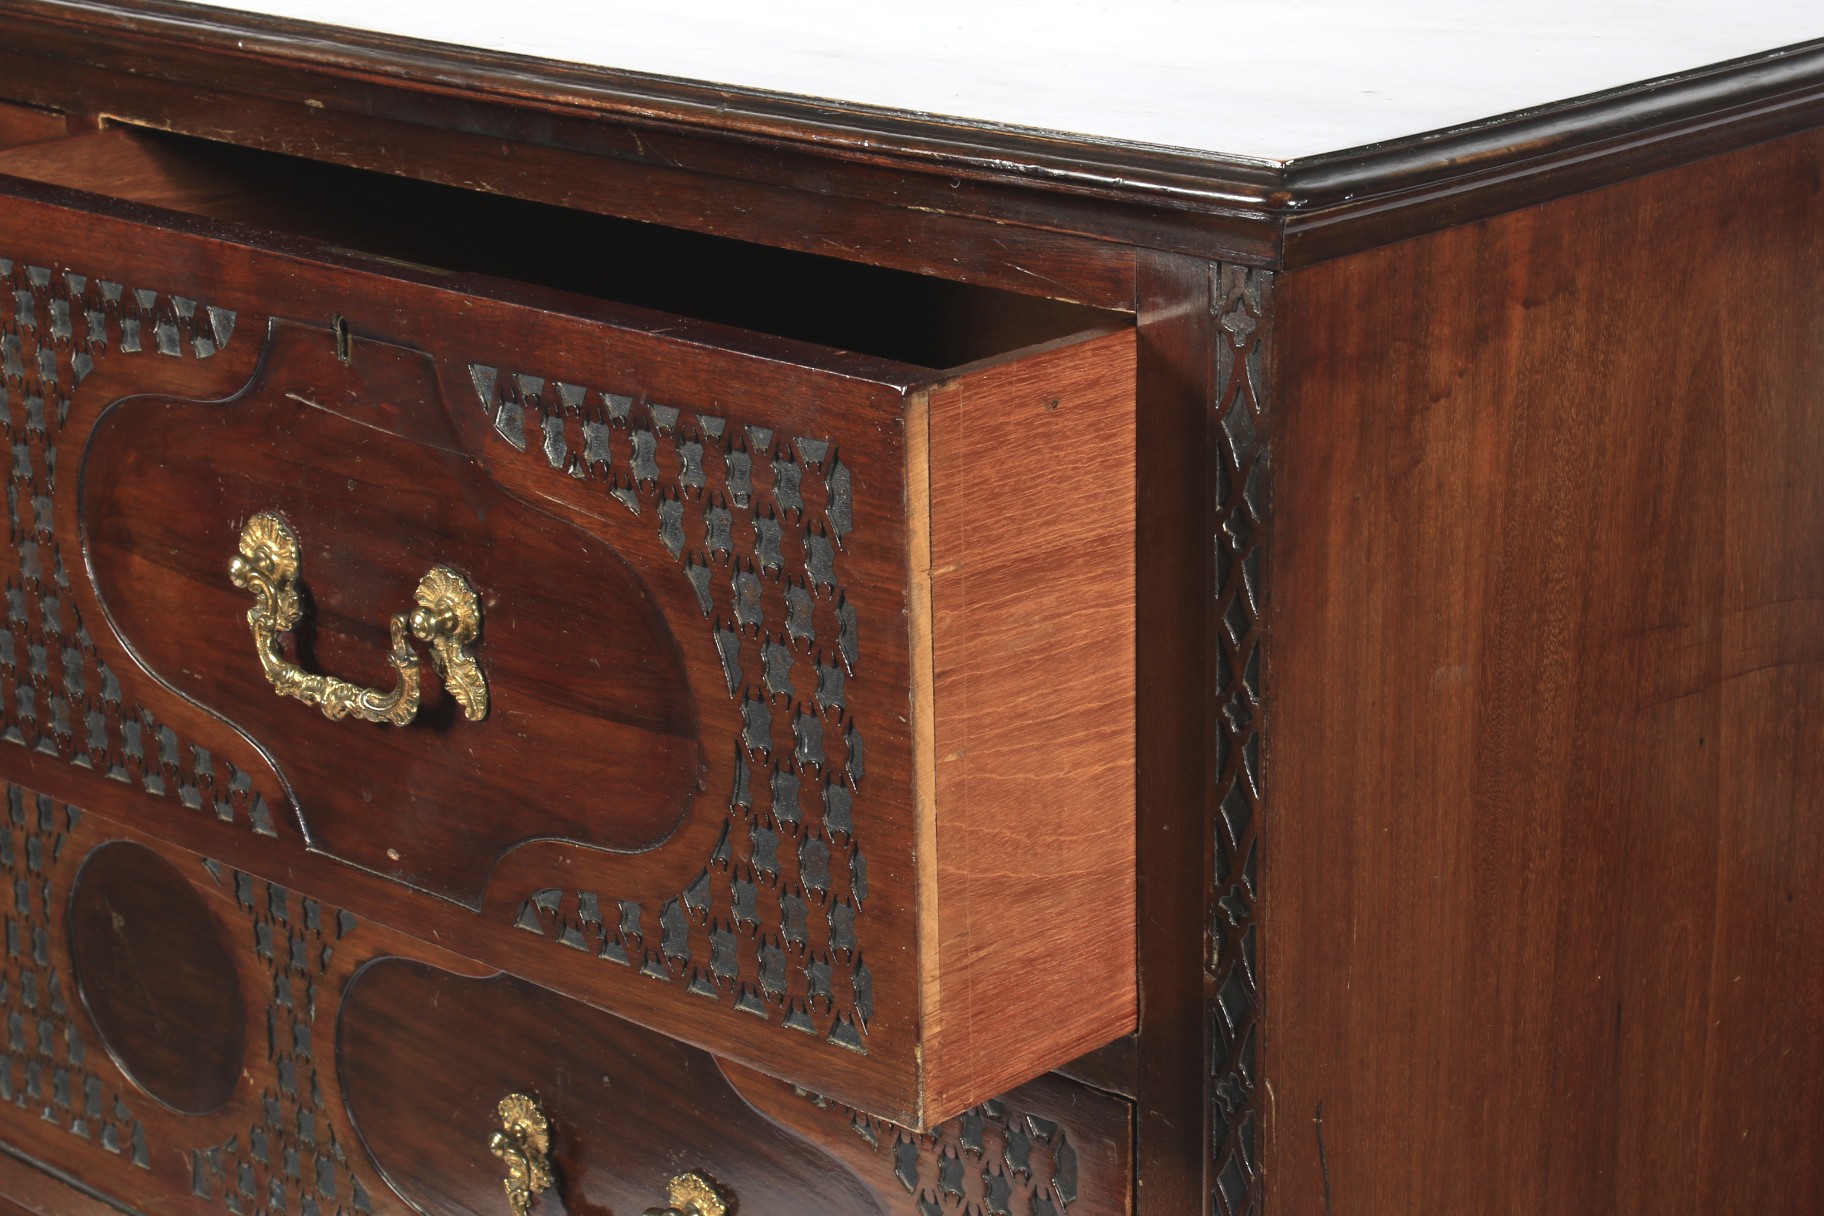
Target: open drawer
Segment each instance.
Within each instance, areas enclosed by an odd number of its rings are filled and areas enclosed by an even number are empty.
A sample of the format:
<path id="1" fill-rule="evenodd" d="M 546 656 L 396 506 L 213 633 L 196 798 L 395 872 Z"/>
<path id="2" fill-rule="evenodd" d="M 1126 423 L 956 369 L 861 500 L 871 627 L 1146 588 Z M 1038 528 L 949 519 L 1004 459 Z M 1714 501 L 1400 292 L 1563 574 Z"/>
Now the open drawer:
<path id="1" fill-rule="evenodd" d="M 12 447 L 6 625 L 0 642 L 1 773 L 93 787 L 86 804 L 516 974 L 863 1109 L 918 1127 L 952 1116 L 1134 1026 L 1134 331 L 1124 317 L 150 133 L 113 129 L 0 153 L 0 407 Z"/>

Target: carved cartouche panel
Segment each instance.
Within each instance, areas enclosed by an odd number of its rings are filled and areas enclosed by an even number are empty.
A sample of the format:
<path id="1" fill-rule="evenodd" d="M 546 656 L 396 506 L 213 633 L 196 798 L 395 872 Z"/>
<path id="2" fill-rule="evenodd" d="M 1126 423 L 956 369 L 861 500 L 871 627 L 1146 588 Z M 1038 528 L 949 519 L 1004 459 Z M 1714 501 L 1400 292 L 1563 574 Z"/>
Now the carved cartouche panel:
<path id="1" fill-rule="evenodd" d="M 290 786 L 305 831 L 318 849 L 455 900 L 478 905 L 496 858 L 528 839 L 557 839 L 622 851 L 648 850 L 674 832 L 700 784 L 701 754 L 685 665 L 661 606 L 610 545 L 507 494 L 482 474 L 443 428 L 436 380 L 424 356 L 372 341 L 340 346 L 332 332 L 279 323 L 254 381 L 228 402 L 202 403 L 155 397 L 128 398 L 102 415 L 84 456 L 82 530 L 97 593 L 115 629 L 151 673 L 248 732 Z M 470 721 L 422 654 L 423 706 L 406 726 L 327 718 L 301 701 L 275 696 L 248 624 L 257 597 L 228 578 L 245 523 L 263 511 L 282 516 L 301 548 L 300 620 L 276 641 L 294 667 L 383 690 L 398 679 L 388 661 L 390 619 L 413 608 L 415 588 L 434 565 L 453 569 L 480 593 L 484 622 L 473 651 L 491 698 L 485 719 Z"/>
<path id="2" fill-rule="evenodd" d="M 8 914 L 0 970 L 0 1013 L 8 1029 L 0 1064 L 0 1141 L 37 1162 L 80 1178 L 128 1208 L 194 1216 L 389 1216 L 414 1211 L 501 1216 L 505 1168 L 489 1147 L 500 1097 L 531 1093 L 549 1116 L 556 1185 L 541 1211 L 639 1212 L 662 1203 L 672 1177 L 700 1170 L 747 1216 L 826 1212 L 857 1216 L 1126 1216 L 1132 1117 L 1125 1102 L 1054 1077 L 1040 1080 L 921 1135 L 808 1095 L 585 1005 L 507 977 L 477 974 L 475 964 L 297 891 L 168 845 L 18 786 L 0 786 L 0 862 L 21 902 Z M 233 1004 L 244 1049 L 228 1098 L 218 1110 L 188 1115 L 145 1094 L 108 1053 L 72 980 L 72 935 L 113 928 L 110 905 L 138 930 L 159 934 L 174 966 L 217 977 L 229 970 L 237 999 L 164 1004 L 162 1033 L 179 1042 L 227 1030 L 222 1013 Z M 156 887 L 180 917 L 147 926 L 156 909 L 133 904 Z M 128 1054 L 157 1050 L 142 1031 Z"/>

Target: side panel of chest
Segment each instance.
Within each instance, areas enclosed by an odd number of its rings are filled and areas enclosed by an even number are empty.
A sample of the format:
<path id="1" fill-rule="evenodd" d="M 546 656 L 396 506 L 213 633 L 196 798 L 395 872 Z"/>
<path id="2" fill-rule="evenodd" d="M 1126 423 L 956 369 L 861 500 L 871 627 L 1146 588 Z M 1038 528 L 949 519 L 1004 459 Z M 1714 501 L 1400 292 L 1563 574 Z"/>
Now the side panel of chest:
<path id="1" fill-rule="evenodd" d="M 1814 950 L 1824 927 L 1824 770 L 1824 360 L 1824 212 L 1818 187 L 1824 137 L 1807 135 L 1283 277 L 1277 298 L 1282 393 L 1277 437 L 1273 776 L 1275 805 L 1265 885 L 1268 1075 L 1278 1108 L 1266 1157 L 1274 1204 L 1305 1211 L 1334 1196 L 1371 1209 L 1812 1212 L 1820 1203 L 1824 1002 Z"/>

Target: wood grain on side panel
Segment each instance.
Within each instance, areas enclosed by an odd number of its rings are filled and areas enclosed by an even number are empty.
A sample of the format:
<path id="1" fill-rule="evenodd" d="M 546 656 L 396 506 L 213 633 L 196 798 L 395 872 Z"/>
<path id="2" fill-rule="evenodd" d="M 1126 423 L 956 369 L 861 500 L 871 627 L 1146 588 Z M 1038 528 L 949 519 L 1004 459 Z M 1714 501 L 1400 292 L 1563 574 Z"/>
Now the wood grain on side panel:
<path id="1" fill-rule="evenodd" d="M 1134 1027 L 1134 494 L 1134 333 L 1123 330 L 969 375 L 932 393 L 929 406 L 931 535 L 930 578 L 937 876 L 936 975 L 927 974 L 927 1066 L 942 1062 L 927 1091 L 937 1113 L 948 1113 L 970 1089 L 1003 1087 L 1113 1039 Z M 1018 1054 L 992 1028 L 1010 1002 L 1028 1012 Z"/>
<path id="2" fill-rule="evenodd" d="M 1812 1214 L 1824 1200 L 1824 731 L 1824 135 L 1810 134 L 1280 278 L 1276 321 L 1283 376 L 1277 433 L 1274 692 L 1276 805 L 1267 899 L 1274 1117 L 1265 1155 L 1275 1210 Z"/>

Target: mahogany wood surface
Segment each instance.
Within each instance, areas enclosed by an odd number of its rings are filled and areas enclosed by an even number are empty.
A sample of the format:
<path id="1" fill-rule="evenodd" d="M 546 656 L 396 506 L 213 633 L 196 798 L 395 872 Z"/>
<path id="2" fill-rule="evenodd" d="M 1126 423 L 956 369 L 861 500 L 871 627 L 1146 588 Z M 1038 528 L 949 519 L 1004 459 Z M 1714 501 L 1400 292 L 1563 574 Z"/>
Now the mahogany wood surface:
<path id="1" fill-rule="evenodd" d="M 499 1164 L 450 1129 L 490 1126 L 497 1098 L 513 1091 L 534 1094 L 552 1121 L 558 1192 L 542 1206 L 575 1216 L 645 1210 L 679 1171 L 700 1170 L 714 1180 L 750 1216 L 793 1216 L 807 1212 L 868 1216 L 977 1204 L 993 1211 L 1032 1216 L 1052 1211 L 1118 1216 L 1131 1211 L 1128 1104 L 1056 1078 L 1036 1081 L 921 1137 L 734 1065 L 723 1071 L 709 1056 L 509 978 L 468 979 L 407 959 L 387 958 L 366 965 L 351 983 L 337 1027 L 338 1062 L 353 1124 L 387 1180 L 417 1208 L 438 1214 L 492 1216 L 500 1211 Z M 500 1045 L 477 1056 L 475 1043 Z"/>
<path id="2" fill-rule="evenodd" d="M 33 385 L 74 381 L 78 352 L 97 361 L 64 417 L 47 416 L 38 439 L 22 375 L 12 396 L 15 435 L 33 437 L 14 473 L 38 526 L 14 555 L 20 581 L 40 594 L 15 636 L 19 662 L 55 646 L 63 679 L 13 706 L 19 765 L 47 752 L 91 776 L 91 806 L 162 792 L 164 829 L 230 858 L 320 875 L 300 882 L 419 933 L 445 936 L 528 977 L 598 1001 L 618 989 L 617 1008 L 683 1033 L 716 1025 L 730 1055 L 755 1056 L 760 1027 L 774 1068 L 800 1056 L 823 1089 L 916 1120 L 918 1018 L 906 753 L 903 633 L 844 622 L 843 586 L 857 561 L 886 598 L 904 594 L 900 465 L 890 454 L 899 388 L 853 377 L 856 369 L 907 370 L 818 348 L 749 336 L 776 358 L 735 354 L 739 334 L 719 348 L 625 331 L 648 351 L 608 346 L 613 329 L 512 305 L 477 325 L 477 297 L 301 260 L 260 260 L 236 246 L 203 242 L 166 277 L 165 304 L 107 306 L 106 273 L 143 282 L 174 241 L 169 231 L 62 209 L 39 213 L 19 198 L 9 210 L 13 274 L 31 302 Z M 480 917 L 398 883 L 359 896 L 361 869 L 324 867 L 306 846 L 279 774 L 216 715 L 168 693 L 111 634 L 85 577 L 63 592 L 56 570 L 79 570 L 77 538 L 57 532 L 80 518 L 80 478 L 51 478 L 60 447 L 75 446 L 105 405 L 131 393 L 217 399 L 243 385 L 265 350 L 263 317 L 279 306 L 295 317 L 343 316 L 353 331 L 436 351 L 448 425 L 499 487 L 608 539 L 626 556 L 666 573 L 648 584 L 680 606 L 695 642 L 683 648 L 716 738 L 687 823 L 648 853 L 618 854 L 550 841 L 526 843 L 497 862 Z M 691 493 L 690 552 L 666 546 L 661 496 L 684 495 L 687 442 L 714 451 L 702 421 L 724 392 L 740 413 L 718 416 L 724 441 L 746 450 L 764 509 L 799 512 L 793 526 L 830 536 L 831 485 L 852 477 L 848 546 L 809 570 L 810 542 L 780 535 L 808 605 L 791 608 L 780 576 L 734 578 L 734 557 L 712 547 L 707 502 Z M 792 694 L 766 684 L 760 623 L 787 640 L 787 620 L 812 647 L 790 671 L 810 696 L 818 667 L 851 663 L 821 756 L 798 765 Z M 47 273 L 84 249 L 106 251 L 110 266 L 85 265 L 81 284 L 104 329 L 78 350 L 56 345 L 53 301 L 31 294 L 34 265 L 54 292 L 70 283 Z M 373 723 L 326 723 L 305 705 L 291 705 L 302 730 L 346 726 L 333 743 L 348 764 L 385 763 Z M 780 765 L 796 783 L 797 830 L 771 811 L 774 736 L 759 707 L 778 699 Z M 235 312 L 239 333 L 206 359 L 192 357 L 198 335 L 219 346 L 223 322 L 178 325 L 175 297 Z M 730 540 L 745 564 L 760 561 L 752 495 L 738 534 L 730 496 Z M 630 399 L 618 436 L 593 450 L 583 423 L 616 428 L 604 391 Z M 745 634 L 740 683 L 725 677 L 717 634 Z M 822 774 L 857 738 L 868 741 L 866 774 Z M 635 475 L 635 429 L 651 447 L 656 476 Z M 776 359 L 784 349 L 827 360 L 850 376 Z M 708 610 L 683 566 L 721 567 L 707 583 Z M 180 356 L 156 353 L 161 306 Z M 824 412 L 843 401 L 855 425 L 837 432 Z M 723 495 L 731 466 L 726 457 L 704 466 Z M 664 401 L 695 407 L 665 434 Z M 868 649 L 842 655 L 843 632 L 860 630 Z M 68 378 L 43 376 L 43 354 L 53 353 Z M 554 467 L 543 416 L 563 441 Z M 524 797 L 536 800 L 543 773 L 528 772 Z M 590 389 L 574 401 L 556 388 L 560 380 Z M 637 490 L 638 514 L 610 489 Z M 468 725 L 501 737 L 501 720 Z M 81 710 L 59 708 L 80 689 Z M 197 818 L 211 831 L 186 835 Z"/>
<path id="3" fill-rule="evenodd" d="M 1136 1089 L 1138 1036 L 1135 1032 L 1078 1057 L 1055 1069 L 1054 1073 L 1098 1090 L 1132 1099 Z"/>
<path id="4" fill-rule="evenodd" d="M 305 213 L 292 194 L 226 167 L 218 168 L 202 156 L 185 156 L 176 142 L 164 143 L 134 128 L 112 128 L 6 150 L 3 162 L 6 173 L 34 180 L 67 185 L 151 205 L 226 218 L 281 225 L 303 222 Z"/>
<path id="5" fill-rule="evenodd" d="M 553 206 L 113 124 L 99 133 L 0 153 L 1 172 L 314 240 L 335 250 L 457 274 L 472 273 L 645 307 L 931 368 L 952 368 L 1106 324 L 1109 313 L 938 279 Z"/>
<path id="6" fill-rule="evenodd" d="M 818 1136 L 818 1144 L 866 1180 L 881 1178 L 883 1161 L 892 1160 L 889 1212 L 913 1198 L 920 1216 L 932 1212 L 1004 1212 L 1011 1216 L 1051 1216 L 1055 1212 L 1132 1213 L 1133 1209 L 1132 1106 L 1125 1101 L 1054 1075 L 1029 1082 L 918 1139 L 879 1120 L 850 1119 L 846 1137 Z M 728 1064 L 723 1071 L 749 1103 L 787 1129 L 814 1135 L 830 1126 L 829 1115 L 846 1113 L 811 1095 L 811 1100 L 748 1070 Z"/>
<path id="7" fill-rule="evenodd" d="M 937 957 L 925 970 L 930 1100 L 940 1111 L 988 1077 L 994 1089 L 1017 1083 L 1021 1066 L 998 1040 L 996 1013 L 1012 1000 L 1031 1016 L 1030 1040 L 1057 1040 L 1051 1051 L 1061 1063 L 1134 1028 L 1134 460 L 1133 331 L 1126 329 L 989 370 L 929 394 L 928 417 L 931 696 L 932 821 L 920 842 L 935 849 L 934 935 L 920 939 Z M 1010 908 L 1030 923 L 1075 926 L 1073 946 L 1011 930 Z M 1059 533 L 1054 485 L 1068 484 L 1081 509 Z M 1044 841 L 1040 865 L 1009 865 L 1028 841 Z M 1073 954 L 1096 959 L 1094 970 L 1082 969 Z"/>
<path id="8" fill-rule="evenodd" d="M 1818 187 L 1824 140 L 1814 133 L 1281 278 L 1277 307 L 1280 389 L 1276 523 L 1271 847 L 1266 856 L 1266 1012 L 1273 1108 L 1265 1164 L 1275 1206 L 1288 1211 L 1816 1212 L 1824 1201 L 1824 989 L 1816 959 L 1824 921 L 1824 779 L 1818 743 L 1824 719 L 1824 198 Z"/>
<path id="9" fill-rule="evenodd" d="M 385 1213 L 404 1211 L 380 1182 L 347 1121 L 333 1061 L 333 1028 L 339 994 L 351 971 L 391 941 L 410 942 L 313 898 L 117 827 L 83 809 L 8 783 L 0 813 L 0 858 L 13 891 L 8 922 L 27 947 L 4 956 L 0 1004 L 19 1033 L 8 1037 L 0 1068 L 0 1131 L 12 1151 L 136 1211 L 210 1212 L 283 1198 L 280 1210 L 297 1213 L 305 1205 Z M 156 922 L 160 909 L 137 899 L 149 874 L 189 886 L 189 895 L 171 913 L 188 921 L 198 911 L 223 949 L 196 952 L 188 963 L 240 997 L 236 1018 L 244 1045 L 225 1103 L 201 1115 L 170 1110 L 128 1078 L 133 1062 L 152 1053 L 213 1053 L 217 1045 L 199 1041 L 222 1031 L 214 1010 L 199 1018 L 197 1003 L 160 1002 L 161 1024 L 119 1044 L 126 1071 L 116 1062 L 87 1015 L 102 994 L 128 995 L 139 981 L 169 993 L 171 980 L 134 970 L 131 957 L 71 951 L 73 933 L 85 933 L 83 903 L 113 904 L 136 935 L 174 932 L 184 921 Z M 87 862 L 83 893 L 72 906 L 72 887 Z M 83 1211 L 47 1202 L 40 1211 Z M 0 1191 L 29 1200 L 7 1180 Z"/>
<path id="10" fill-rule="evenodd" d="M 668 615 L 650 586 L 609 543 L 503 492 L 459 449 L 430 359 L 374 340 L 348 339 L 344 363 L 331 330 L 275 324 L 257 375 L 228 402 L 208 405 L 143 395 L 107 410 L 83 452 L 82 536 L 97 595 L 120 638 L 153 675 L 251 733 L 277 765 L 313 847 L 418 888 L 478 907 L 496 859 L 526 841 L 557 838 L 633 854 L 652 849 L 680 828 L 706 769 L 691 682 L 721 681 L 719 670 L 690 669 L 681 651 L 693 621 Z M 399 678 L 387 664 L 390 618 L 410 608 L 415 585 L 434 564 L 454 568 L 478 591 L 484 633 L 473 649 L 489 690 L 486 720 L 469 722 L 440 680 L 423 671 L 424 706 L 405 728 L 331 720 L 271 691 L 245 621 L 253 596 L 223 578 L 245 520 L 276 510 L 298 535 L 311 618 L 292 638 L 292 658 L 306 669 L 386 691 Z M 600 623 L 578 609 L 596 604 Z"/>
<path id="11" fill-rule="evenodd" d="M 191 889 L 187 875 L 152 850 L 122 840 L 99 847 L 85 859 L 70 893 L 67 929 L 71 962 L 86 1012 L 114 1060 L 135 1084 L 181 1114 L 206 1115 L 222 1108 L 239 1084 L 247 1042 L 244 996 L 229 948 L 206 903 Z"/>
<path id="12" fill-rule="evenodd" d="M 691 228 L 722 236 L 1107 307 L 1132 307 L 1134 254 L 1126 246 L 1075 239 L 1039 222 L 1019 223 L 1006 200 L 975 203 L 966 214 L 952 214 L 956 199 L 978 193 L 972 174 L 934 182 L 912 209 L 902 173 L 882 168 L 869 189 L 857 193 L 846 171 L 829 178 L 827 165 L 777 149 L 756 160 L 746 149 L 667 124 L 612 127 L 578 114 L 491 97 L 472 87 L 398 92 L 367 72 L 334 80 L 310 70 L 288 74 L 272 59 L 231 70 L 238 54 L 208 56 L 211 68 L 174 89 L 160 79 L 167 56 L 134 34 L 118 45 L 114 62 L 96 62 L 100 34 L 51 30 L 51 58 L 25 52 L 25 16 L 9 11 L 9 40 L 0 44 L 0 77 L 9 81 L 7 94 L 45 108 L 215 139 L 545 202 L 575 209 Z M 424 105 L 456 104 L 466 115 L 460 123 L 425 122 Z M 1030 222 L 1044 215 L 1043 192 L 1029 189 L 1018 213 Z M 178 73 L 194 71 L 201 62 L 177 51 Z M 616 164 L 610 183 L 603 183 L 603 155 Z M 806 193 L 806 171 L 825 180 Z"/>
<path id="13" fill-rule="evenodd" d="M 644 1211 L 659 1204 L 671 1176 L 690 1170 L 704 1171 L 751 1216 L 786 1216 L 809 1211 L 876 1216 L 892 1209 L 826 1154 L 755 1116 L 707 1055 L 516 980 L 463 978 L 424 964 L 397 958 L 372 961 L 351 981 L 336 1023 L 336 1057 L 352 1123 L 380 1171 L 409 1203 L 440 1216 L 501 1216 L 501 1165 L 486 1149 L 480 1130 L 496 1126 L 498 1100 L 514 1092 L 535 1096 L 552 1124 L 552 1157 L 559 1183 L 552 1197 L 567 1216 Z M 745 1123 L 751 1128 L 739 1141 L 727 1132 Z"/>
<path id="14" fill-rule="evenodd" d="M 1136 491 L 1136 655 L 1137 935 L 1139 1030 L 1134 1071 L 1137 1210 L 1144 1213 L 1201 1212 L 1210 1201 L 1207 1177 L 1211 1130 L 1208 1010 L 1204 1001 L 1205 923 L 1210 907 L 1204 893 L 1211 807 L 1210 774 L 1215 733 L 1205 617 L 1214 594 L 1212 555 L 1214 485 L 1210 443 L 1215 371 L 1215 267 L 1198 259 L 1153 252 L 1140 261 L 1144 305 L 1138 317 L 1137 395 L 1144 404 L 1135 422 L 1140 469 Z"/>
<path id="15" fill-rule="evenodd" d="M 94 1196 L 68 1176 L 57 1177 L 32 1164 L 11 1155 L 0 1153 L 0 1211 L 10 1216 L 119 1216 L 130 1209 Z"/>

